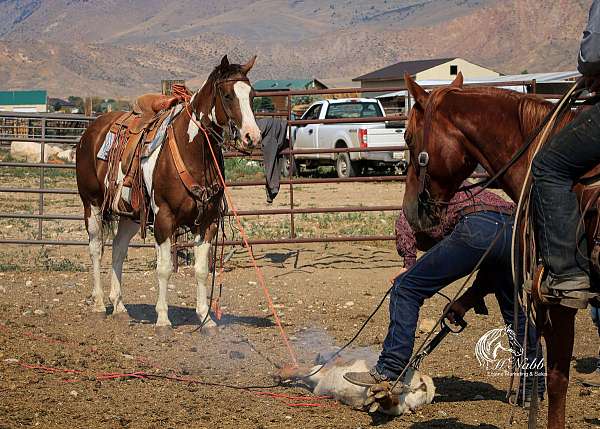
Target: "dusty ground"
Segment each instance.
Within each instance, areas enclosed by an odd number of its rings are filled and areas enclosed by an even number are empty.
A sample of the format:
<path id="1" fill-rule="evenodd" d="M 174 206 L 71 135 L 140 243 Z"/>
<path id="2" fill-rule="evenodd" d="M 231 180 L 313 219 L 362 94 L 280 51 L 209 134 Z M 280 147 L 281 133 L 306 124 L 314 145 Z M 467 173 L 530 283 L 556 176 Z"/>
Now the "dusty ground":
<path id="1" fill-rule="evenodd" d="M 129 373 L 141 370 L 154 374 L 175 374 L 197 380 L 241 386 L 270 386 L 276 366 L 289 360 L 265 305 L 265 298 L 254 283 L 255 277 L 243 251 L 237 252 L 224 279 L 223 302 L 225 314 L 217 337 L 208 337 L 192 332 L 198 323 L 193 314 L 194 290 L 192 273 L 187 267 L 173 276 L 169 299 L 174 330 L 172 336 L 157 335 L 152 325 L 156 292 L 154 273 L 143 268 L 151 252 L 141 249 L 131 251 L 125 276 L 125 297 L 132 322 L 90 318 L 87 297 L 91 293 L 87 272 L 0 272 L 1 322 L 0 345 L 0 427 L 218 427 L 300 427 L 305 428 L 382 426 L 421 428 L 440 427 L 477 428 L 505 427 L 512 408 L 503 401 L 507 379 L 488 376 L 479 365 L 472 351 L 477 339 L 488 330 L 500 326 L 500 318 L 491 299 L 492 314 L 486 318 L 471 316 L 469 328 L 459 337 L 451 337 L 424 363 L 423 370 L 433 376 L 438 390 L 434 403 L 414 414 L 390 420 L 371 416 L 328 401 L 317 401 L 322 407 L 302 408 L 288 406 L 286 400 L 257 395 L 257 391 L 302 395 L 310 393 L 300 388 L 264 387 L 252 391 L 158 379 L 97 380 L 100 374 L 110 372 Z M 301 359 L 308 361 L 318 352 L 347 340 L 374 307 L 398 267 L 398 259 L 392 250 L 348 244 L 255 249 L 279 311 Z M 599 423 L 598 392 L 571 383 L 568 410 L 569 427 L 589 427 Z M 600 341 L 584 311 L 578 318 L 578 338 L 573 363 L 575 371 L 591 371 L 593 356 Z M 378 351 L 386 328 L 387 317 L 385 306 L 356 345 Z M 51 373 L 19 366 L 15 359 L 24 364 L 36 364 L 54 368 L 83 370 L 83 374 Z M 445 301 L 436 296 L 423 308 L 422 317 L 436 318 Z M 515 427 L 525 427 L 525 413 L 517 409 Z M 16 247 L 4 250 L 21 254 L 24 249 Z M 295 269 L 295 251 L 301 250 Z"/>
<path id="2" fill-rule="evenodd" d="M 125 268 L 124 293 L 131 321 L 91 318 L 89 312 L 90 282 L 86 249 L 78 247 L 32 247 L 4 246 L 0 251 L 0 428 L 27 427 L 183 428 L 269 428 L 288 427 L 309 428 L 382 426 L 392 428 L 504 428 L 513 410 L 516 428 L 526 427 L 526 412 L 514 409 L 504 401 L 506 378 L 490 376 L 480 367 L 473 352 L 476 341 L 487 331 L 501 326 L 499 312 L 490 298 L 490 317 L 468 316 L 469 328 L 459 337 L 450 337 L 422 367 L 437 383 L 436 401 L 416 413 L 391 420 L 356 411 L 330 401 L 275 398 L 258 394 L 266 392 L 296 396 L 311 394 L 300 387 L 271 387 L 277 367 L 289 360 L 244 251 L 240 249 L 228 264 L 231 269 L 225 276 L 222 301 L 224 314 L 217 337 L 207 337 L 195 331 L 193 274 L 188 267 L 173 276 L 169 293 L 170 315 L 175 328 L 171 336 L 158 335 L 154 330 L 156 290 L 152 250 L 132 249 Z M 316 354 L 348 340 L 378 302 L 401 263 L 390 243 L 254 247 L 279 313 L 302 361 L 310 362 Z M 403 194 L 400 184 L 352 185 L 297 186 L 294 193 L 299 206 L 399 204 Z M 391 233 L 394 214 L 373 215 L 299 219 L 300 234 Z M 599 392 L 571 382 L 567 414 L 570 428 L 600 426 Z M 585 311 L 580 313 L 573 363 L 574 372 L 591 372 L 600 340 Z M 369 348 L 376 356 L 387 328 L 387 309 L 385 305 L 355 345 Z M 283 237 L 287 232 L 286 218 L 262 217 L 246 221 L 254 237 Z M 47 238 L 85 239 L 80 222 L 45 222 Z M 1 212 L 33 212 L 38 197 L 25 194 L 1 195 Z M 0 220 L 0 236 L 8 238 L 34 238 L 37 222 Z M 266 207 L 262 188 L 234 190 L 239 209 Z M 48 212 L 80 214 L 78 198 L 48 195 Z M 102 379 L 108 373 L 130 373 L 138 371 L 186 378 L 179 381 L 157 378 L 132 378 Z M 436 296 L 423 307 L 422 318 L 437 318 L 446 301 Z M 35 178 L 21 176 L 17 182 L 0 176 L 2 186 L 35 186 Z M 70 177 L 49 178 L 48 186 L 73 187 Z M 274 207 L 285 206 L 288 192 L 284 190 Z M 319 407 L 292 407 L 290 403 L 319 403 Z M 108 293 L 107 256 L 103 278 Z M 27 368 L 35 364 L 55 370 Z M 545 405 L 542 405 L 540 424 L 544 423 Z M 420 332 L 417 344 L 424 338 Z"/>

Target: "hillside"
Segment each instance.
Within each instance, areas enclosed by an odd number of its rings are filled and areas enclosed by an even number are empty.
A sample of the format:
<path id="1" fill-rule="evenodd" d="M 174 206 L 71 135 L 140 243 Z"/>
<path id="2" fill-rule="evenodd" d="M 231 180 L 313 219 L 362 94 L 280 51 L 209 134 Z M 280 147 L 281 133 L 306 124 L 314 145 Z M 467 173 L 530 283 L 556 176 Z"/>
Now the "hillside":
<path id="1" fill-rule="evenodd" d="M 72 94 L 128 97 L 145 91 L 158 89 L 161 78 L 182 78 L 198 86 L 225 52 L 241 62 L 254 53 L 260 56 L 252 78 L 315 76 L 324 79 L 349 80 L 358 75 L 396 61 L 451 56 L 460 56 L 506 73 L 574 69 L 577 46 L 591 0 L 556 0 L 548 3 L 535 0 L 330 0 L 184 0 L 175 2 L 160 0 L 0 0 L 0 88 L 47 88 L 54 97 Z"/>

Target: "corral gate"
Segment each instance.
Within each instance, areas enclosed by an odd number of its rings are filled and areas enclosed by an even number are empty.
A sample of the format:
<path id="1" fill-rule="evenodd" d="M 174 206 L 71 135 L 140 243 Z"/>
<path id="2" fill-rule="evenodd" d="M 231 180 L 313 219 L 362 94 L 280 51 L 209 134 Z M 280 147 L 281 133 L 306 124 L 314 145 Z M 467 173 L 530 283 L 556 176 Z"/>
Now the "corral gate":
<path id="1" fill-rule="evenodd" d="M 60 213 L 47 213 L 45 205 L 45 196 L 49 194 L 60 195 L 77 195 L 76 184 L 71 188 L 48 188 L 45 183 L 46 174 L 55 169 L 74 169 L 75 164 L 61 164 L 45 162 L 46 146 L 55 144 L 75 146 L 80 136 L 94 117 L 72 114 L 62 114 L 10 113 L 0 112 L 0 147 L 6 147 L 13 142 L 40 142 L 41 157 L 39 162 L 15 162 L 11 160 L 0 162 L 0 172 L 18 168 L 27 168 L 36 169 L 39 173 L 36 187 L 18 187 L 4 186 L 0 187 L 0 193 L 25 193 L 38 195 L 37 212 L 19 212 L 13 213 L 0 209 L 0 219 L 29 220 L 37 221 L 37 236 L 31 239 L 17 238 L 0 238 L 0 243 L 26 245 L 87 245 L 87 240 L 58 240 L 46 238 L 44 234 L 44 223 L 48 221 L 70 221 L 83 220 L 83 216 Z M 399 205 L 319 207 L 301 208 L 294 206 L 294 185 L 303 185 L 345 183 L 405 182 L 405 176 L 368 176 L 364 177 L 332 178 L 304 178 L 292 177 L 281 180 L 281 184 L 289 187 L 289 202 L 286 208 L 238 211 L 240 216 L 272 215 L 289 215 L 289 232 L 286 237 L 271 239 L 250 239 L 250 244 L 272 244 L 395 240 L 392 235 L 355 235 L 320 237 L 297 237 L 294 216 L 301 214 L 380 212 L 397 211 L 401 209 Z M 292 120 L 292 97 L 303 96 L 316 96 L 368 92 L 390 92 L 406 90 L 403 88 L 349 88 L 343 89 L 309 90 L 281 92 L 260 92 L 259 97 L 283 96 L 287 97 L 288 110 L 269 113 L 257 113 L 257 117 L 262 116 L 287 117 L 289 126 L 330 123 L 368 123 L 385 121 L 403 121 L 407 116 L 401 115 L 373 118 L 307 120 Z M 350 148 L 299 150 L 285 150 L 286 156 L 292 157 L 296 154 L 383 151 L 401 151 L 407 148 L 403 146 L 379 148 Z M 228 182 L 228 186 L 242 187 L 265 186 L 265 180 L 248 180 L 244 181 Z M 523 86 L 535 90 L 535 81 L 495 83 L 496 86 Z M 150 243 L 131 242 L 133 247 L 153 247 Z M 227 152 L 224 157 L 248 157 L 239 153 Z M 229 240 L 224 243 L 231 246 L 241 244 L 240 240 Z M 545 95 L 548 99 L 561 97 L 556 95 Z M 262 155 L 259 153 L 253 153 L 254 158 Z M 177 246 L 187 246 L 186 242 Z M 291 141 L 291 128 L 288 129 Z"/>

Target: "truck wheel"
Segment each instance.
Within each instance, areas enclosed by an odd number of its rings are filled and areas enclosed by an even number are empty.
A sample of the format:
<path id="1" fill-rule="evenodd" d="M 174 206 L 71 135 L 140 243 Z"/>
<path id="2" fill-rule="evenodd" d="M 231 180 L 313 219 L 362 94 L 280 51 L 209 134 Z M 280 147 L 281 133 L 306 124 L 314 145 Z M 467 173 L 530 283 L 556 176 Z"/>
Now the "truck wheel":
<path id="1" fill-rule="evenodd" d="M 339 178 L 353 177 L 356 176 L 357 166 L 355 162 L 351 161 L 349 153 L 339 153 L 336 159 L 336 171 Z"/>
<path id="2" fill-rule="evenodd" d="M 282 160 L 281 167 L 281 174 L 282 176 L 287 178 L 296 175 L 298 171 L 298 167 L 293 157 L 291 160 L 289 156 L 284 156 Z"/>

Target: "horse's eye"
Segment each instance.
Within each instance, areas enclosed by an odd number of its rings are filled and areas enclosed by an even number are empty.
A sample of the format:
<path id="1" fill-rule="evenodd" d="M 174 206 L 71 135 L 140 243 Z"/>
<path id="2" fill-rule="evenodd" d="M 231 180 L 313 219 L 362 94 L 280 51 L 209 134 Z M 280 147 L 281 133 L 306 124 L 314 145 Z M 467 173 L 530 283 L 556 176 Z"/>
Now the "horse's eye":
<path id="1" fill-rule="evenodd" d="M 233 99 L 233 96 L 230 94 L 227 93 L 225 94 L 224 95 L 225 100 L 230 101 L 234 100 Z"/>

